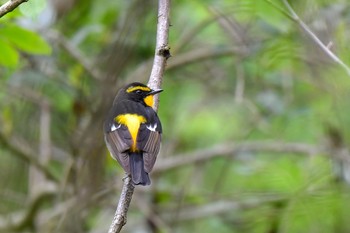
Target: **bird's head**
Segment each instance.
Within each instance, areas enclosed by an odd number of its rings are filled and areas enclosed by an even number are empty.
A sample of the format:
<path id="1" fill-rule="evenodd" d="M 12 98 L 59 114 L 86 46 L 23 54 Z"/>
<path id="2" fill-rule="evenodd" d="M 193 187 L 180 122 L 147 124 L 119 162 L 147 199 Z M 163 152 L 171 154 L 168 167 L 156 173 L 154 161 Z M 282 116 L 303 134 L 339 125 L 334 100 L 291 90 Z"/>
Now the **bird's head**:
<path id="1" fill-rule="evenodd" d="M 127 85 L 123 88 L 122 88 L 118 94 L 119 97 L 126 98 L 126 99 L 142 103 L 143 104 L 150 107 L 153 107 L 154 101 L 154 95 L 159 93 L 163 91 L 162 89 L 153 90 L 144 84 L 138 82 L 134 82 Z"/>

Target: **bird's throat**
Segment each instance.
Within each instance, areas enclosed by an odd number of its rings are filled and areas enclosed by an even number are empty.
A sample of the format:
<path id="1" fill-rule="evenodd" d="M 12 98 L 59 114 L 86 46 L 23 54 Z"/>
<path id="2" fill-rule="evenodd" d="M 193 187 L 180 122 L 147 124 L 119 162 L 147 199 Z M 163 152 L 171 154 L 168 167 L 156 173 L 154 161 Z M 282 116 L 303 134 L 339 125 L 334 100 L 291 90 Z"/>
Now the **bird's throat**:
<path id="1" fill-rule="evenodd" d="M 144 100 L 145 104 L 148 106 L 153 108 L 154 100 L 154 96 L 153 95 L 149 95 L 145 97 Z"/>

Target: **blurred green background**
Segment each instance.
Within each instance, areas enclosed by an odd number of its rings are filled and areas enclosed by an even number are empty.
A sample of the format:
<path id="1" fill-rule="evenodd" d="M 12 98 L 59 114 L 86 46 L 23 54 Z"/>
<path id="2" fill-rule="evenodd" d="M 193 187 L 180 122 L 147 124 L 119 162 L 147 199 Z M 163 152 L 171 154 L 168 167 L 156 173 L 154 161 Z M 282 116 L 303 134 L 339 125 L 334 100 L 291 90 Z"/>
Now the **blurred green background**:
<path id="1" fill-rule="evenodd" d="M 335 64 L 297 24 L 287 16 L 288 10 L 282 0 L 222 0 L 188 1 L 172 1 L 171 12 L 170 44 L 172 56 L 169 60 L 162 87 L 164 91 L 160 96 L 159 115 L 163 124 L 163 137 L 162 148 L 152 175 L 152 185 L 148 187 L 136 187 L 124 232 L 185 232 L 314 233 L 349 233 L 350 183 L 350 77 L 339 65 Z M 157 1 L 31 0 L 0 19 L 0 232 L 46 232 L 93 233 L 106 232 L 112 220 L 122 186 L 123 170 L 109 155 L 104 144 L 102 126 L 104 118 L 118 89 L 128 82 L 137 81 L 147 83 L 153 59 L 157 18 Z M 293 0 L 290 5 L 317 36 L 325 44 L 346 63 L 350 65 L 350 2 L 345 0 Z"/>

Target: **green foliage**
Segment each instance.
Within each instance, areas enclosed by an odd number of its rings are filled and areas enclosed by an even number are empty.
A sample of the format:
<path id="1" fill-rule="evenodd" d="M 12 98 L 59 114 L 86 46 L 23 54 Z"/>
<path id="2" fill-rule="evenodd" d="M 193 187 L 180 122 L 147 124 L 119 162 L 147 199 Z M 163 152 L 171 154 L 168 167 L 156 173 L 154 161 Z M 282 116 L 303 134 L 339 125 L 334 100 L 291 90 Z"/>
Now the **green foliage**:
<path id="1" fill-rule="evenodd" d="M 17 64 L 19 59 L 19 55 L 15 48 L 10 45 L 4 38 L 0 38 L 0 45 L 2 49 L 2 52 L 0 58 L 0 63 L 5 66 L 11 67 L 15 67 Z"/>
<path id="2" fill-rule="evenodd" d="M 15 67 L 19 64 L 20 52 L 23 52 L 31 54 L 44 55 L 49 55 L 51 52 L 51 48 L 44 39 L 37 34 L 33 32 L 18 26 L 15 23 L 5 22 L 0 23 L 0 45 L 2 49 L 0 56 L 0 65 L 11 67 Z"/>
<path id="3" fill-rule="evenodd" d="M 245 232 L 254 233 L 277 232 L 349 232 L 349 185 L 346 180 L 347 160 L 342 157 L 348 150 L 350 139 L 349 77 L 324 54 L 296 23 L 286 16 L 287 10 L 282 1 L 274 0 L 231 0 L 207 1 L 177 1 L 172 3 L 170 38 L 171 56 L 163 83 L 159 111 L 163 127 L 162 148 L 154 171 L 150 188 L 136 187 L 125 232 L 169 232 Z M 0 175 L 7 179 L 0 179 L 0 221 L 9 213 L 21 215 L 28 209 L 34 213 L 21 232 L 102 232 L 110 224 L 124 171 L 109 155 L 103 141 L 102 125 L 117 89 L 127 81 L 146 81 L 154 51 L 157 15 L 155 2 L 136 0 L 120 1 L 65 1 L 62 9 L 56 9 L 57 17 L 50 27 L 38 32 L 23 28 L 18 22 L 42 19 L 41 10 L 46 6 L 44 1 L 29 2 L 0 20 Z M 308 0 L 304 1 L 289 1 L 303 20 L 324 43 L 333 42 L 332 49 L 346 64 L 350 64 L 348 21 L 349 3 Z M 223 150 L 211 158 L 185 164 L 168 170 L 159 171 L 157 166 L 179 158 L 186 162 L 181 156 L 200 156 L 218 148 L 239 146 L 245 143 L 282 147 L 279 151 L 265 147 L 229 152 Z M 39 165 L 59 181 L 53 181 L 44 175 L 44 188 L 56 196 L 52 203 L 38 206 L 35 212 L 29 207 L 36 191 L 42 191 L 29 170 Z M 292 145 L 302 148 L 314 148 L 316 152 L 293 150 Z M 49 126 L 42 126 L 46 110 L 49 114 Z M 232 209 L 225 209 L 221 203 L 231 203 Z M 48 162 L 43 155 L 48 147 Z M 42 139 L 47 130 L 50 136 Z M 53 33 L 47 41 L 47 32 Z M 28 154 L 32 157 L 23 159 Z"/>
<path id="4" fill-rule="evenodd" d="M 0 28 L 0 33 L 1 33 L 3 37 L 7 37 L 8 39 L 9 44 L 13 45 L 13 47 L 14 47 L 21 51 L 33 54 L 49 54 L 51 50 L 48 44 L 39 36 L 35 33 L 17 26 L 14 24 L 9 23 L 4 25 Z"/>

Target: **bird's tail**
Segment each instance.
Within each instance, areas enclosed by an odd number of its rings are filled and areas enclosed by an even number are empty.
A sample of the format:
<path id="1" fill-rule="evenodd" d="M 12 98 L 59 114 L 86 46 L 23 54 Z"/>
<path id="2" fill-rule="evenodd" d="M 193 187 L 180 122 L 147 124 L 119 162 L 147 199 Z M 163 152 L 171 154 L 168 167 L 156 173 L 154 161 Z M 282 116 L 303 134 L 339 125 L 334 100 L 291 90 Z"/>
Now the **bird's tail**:
<path id="1" fill-rule="evenodd" d="M 132 181 L 135 185 L 141 185 L 145 186 L 146 185 L 150 185 L 151 183 L 148 173 L 144 171 L 144 164 L 142 152 L 138 152 L 140 153 L 130 153 L 129 157 L 130 169 Z"/>

